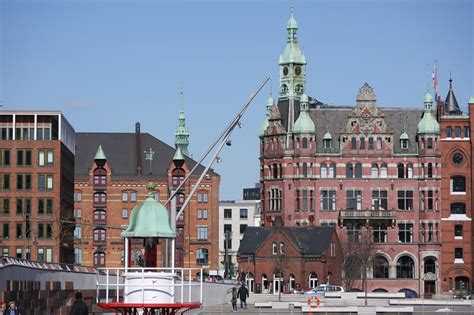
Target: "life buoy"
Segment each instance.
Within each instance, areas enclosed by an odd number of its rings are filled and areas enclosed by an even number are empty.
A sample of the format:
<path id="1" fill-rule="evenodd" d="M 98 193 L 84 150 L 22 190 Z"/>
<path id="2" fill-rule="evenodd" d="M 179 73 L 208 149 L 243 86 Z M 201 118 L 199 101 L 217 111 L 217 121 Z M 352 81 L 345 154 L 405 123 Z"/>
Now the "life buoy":
<path id="1" fill-rule="evenodd" d="M 320 301 L 318 297 L 316 296 L 310 296 L 308 299 L 307 303 L 309 307 L 314 308 L 318 307 L 320 305 Z"/>

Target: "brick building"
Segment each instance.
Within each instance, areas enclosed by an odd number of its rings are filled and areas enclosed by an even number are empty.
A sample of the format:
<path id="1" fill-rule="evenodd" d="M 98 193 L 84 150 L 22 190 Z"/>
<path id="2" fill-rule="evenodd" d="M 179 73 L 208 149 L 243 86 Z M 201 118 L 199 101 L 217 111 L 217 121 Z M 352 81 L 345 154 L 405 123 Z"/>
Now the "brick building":
<path id="1" fill-rule="evenodd" d="M 472 243 L 473 228 L 471 220 L 472 216 L 472 145 L 470 137 L 470 132 L 473 120 L 474 99 L 469 100 L 469 115 L 463 114 L 458 104 L 452 88 L 452 81 L 450 78 L 450 89 L 444 102 L 438 100 L 437 112 L 441 130 L 441 174 L 442 178 L 441 185 L 441 223 L 442 235 L 441 268 L 442 292 L 465 291 L 472 288 L 472 272 L 473 268 Z"/>
<path id="2" fill-rule="evenodd" d="M 147 192 L 145 185 L 149 180 L 156 184 L 156 199 L 163 203 L 169 198 L 172 189 L 176 188 L 194 166 L 196 162 L 181 153 L 187 154 L 188 135 L 184 123 L 184 111 L 180 112 L 180 124 L 176 133 L 176 150 L 148 133 L 141 133 L 139 123 L 136 124 L 135 133 L 76 133 L 77 151 L 75 189 L 75 205 L 76 221 L 75 240 L 76 262 L 86 265 L 114 267 L 122 266 L 124 262 L 124 242 L 120 235 L 121 231 L 128 225 L 131 210 L 141 201 L 145 199 Z M 176 267 L 202 267 L 215 270 L 218 266 L 218 247 L 211 245 L 217 243 L 218 235 L 219 175 L 210 170 L 181 217 L 177 222 Z M 177 197 L 177 205 L 178 211 L 205 167 L 199 166 L 194 174 L 184 185 Z M 137 264 L 143 244 L 132 244 L 132 264 Z M 162 266 L 164 247 L 156 258 Z"/>
<path id="3" fill-rule="evenodd" d="M 0 199 L 1 211 L 0 216 L 1 232 L 0 245 L 3 256 L 11 256 L 39 261 L 72 263 L 74 259 L 73 252 L 73 210 L 75 135 L 74 130 L 60 111 L 17 111 L 0 111 Z"/>
<path id="4" fill-rule="evenodd" d="M 250 291 L 258 293 L 270 293 L 288 292 L 294 289 L 300 289 L 314 287 L 321 283 L 341 284 L 341 268 L 343 260 L 343 255 L 337 235 L 334 228 L 328 227 L 248 227 L 242 240 L 238 251 L 239 269 L 246 274 L 246 280 Z"/>
<path id="5" fill-rule="evenodd" d="M 367 238 L 373 242 L 375 250 L 368 276 L 368 290 L 394 292 L 407 288 L 428 296 L 443 292 L 440 266 L 442 245 L 441 220 L 441 151 L 440 128 L 433 109 L 433 100 L 429 93 L 425 94 L 424 105 L 420 104 L 415 108 L 379 108 L 373 88 L 366 83 L 359 89 L 354 106 L 331 106 L 308 96 L 305 86 L 306 76 L 306 58 L 298 47 L 296 22 L 292 14 L 287 26 L 288 36 L 287 45 L 279 60 L 280 76 L 280 93 L 276 102 L 270 97 L 267 106 L 267 117 L 260 131 L 260 177 L 262 185 L 261 197 L 262 223 L 271 227 L 278 218 L 287 226 L 335 226 L 343 248 L 348 244 Z"/>

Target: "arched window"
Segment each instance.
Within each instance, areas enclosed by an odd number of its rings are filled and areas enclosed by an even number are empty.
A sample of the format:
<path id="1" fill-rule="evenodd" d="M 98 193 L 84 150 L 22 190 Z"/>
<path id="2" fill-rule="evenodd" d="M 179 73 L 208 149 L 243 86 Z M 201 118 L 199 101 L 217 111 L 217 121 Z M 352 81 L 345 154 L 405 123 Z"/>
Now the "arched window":
<path id="1" fill-rule="evenodd" d="M 432 149 L 433 147 L 433 140 L 431 137 L 427 139 L 427 149 Z"/>
<path id="2" fill-rule="evenodd" d="M 352 163 L 347 163 L 346 166 L 346 178 L 353 178 L 354 174 L 353 166 Z"/>
<path id="3" fill-rule="evenodd" d="M 433 176 L 433 167 L 432 163 L 428 163 L 427 168 L 427 174 L 428 178 L 432 178 Z"/>
<path id="4" fill-rule="evenodd" d="M 261 278 L 262 280 L 262 288 L 263 292 L 261 293 L 267 293 L 269 288 L 269 284 L 267 275 L 264 273 Z"/>
<path id="5" fill-rule="evenodd" d="M 459 276 L 455 278 L 455 290 L 458 291 L 468 291 L 469 289 L 469 278 L 465 276 Z"/>
<path id="6" fill-rule="evenodd" d="M 185 173 L 183 169 L 181 168 L 176 168 L 178 169 L 174 169 L 172 173 L 172 184 L 174 188 L 178 187 L 184 180 L 185 176 Z"/>
<path id="7" fill-rule="evenodd" d="M 356 139 L 357 138 L 353 137 L 351 139 L 351 149 L 355 149 L 357 148 L 356 143 Z"/>
<path id="8" fill-rule="evenodd" d="M 405 176 L 405 168 L 403 163 L 398 163 L 397 166 L 397 172 L 398 178 L 404 178 Z"/>
<path id="9" fill-rule="evenodd" d="M 451 214 L 466 214 L 466 204 L 464 203 L 459 202 L 457 203 L 452 203 L 451 206 Z"/>
<path id="10" fill-rule="evenodd" d="M 94 267 L 105 267 L 105 257 L 106 257 L 104 252 L 96 252 L 93 254 L 94 258 Z"/>
<path id="11" fill-rule="evenodd" d="M 107 174 L 105 169 L 103 168 L 96 168 L 93 173 L 94 177 L 94 187 L 105 187 L 106 185 L 106 176 Z"/>
<path id="12" fill-rule="evenodd" d="M 362 164 L 360 163 L 356 163 L 355 166 L 355 178 L 362 178 Z"/>
<path id="13" fill-rule="evenodd" d="M 311 272 L 309 275 L 309 287 L 312 288 L 316 288 L 318 285 L 318 278 L 316 273 L 315 272 Z"/>
<path id="14" fill-rule="evenodd" d="M 94 196 L 94 204 L 97 205 L 105 205 L 106 201 L 106 194 L 104 193 L 95 193 Z"/>
<path id="15" fill-rule="evenodd" d="M 94 237 L 94 242 L 105 242 L 106 240 L 106 230 L 103 228 L 98 228 L 94 229 L 94 234 L 93 239 Z"/>
<path id="16" fill-rule="evenodd" d="M 278 167 L 276 163 L 274 163 L 272 167 L 273 169 L 273 178 L 276 179 L 278 178 Z"/>
<path id="17" fill-rule="evenodd" d="M 379 136 L 377 139 L 377 150 L 381 150 L 382 148 L 382 140 Z"/>
<path id="18" fill-rule="evenodd" d="M 328 175 L 329 178 L 336 178 L 336 165 L 335 163 L 331 163 L 329 166 Z"/>
<path id="19" fill-rule="evenodd" d="M 306 177 L 308 176 L 308 168 L 307 163 L 303 163 L 303 177 L 307 178 Z"/>
<path id="20" fill-rule="evenodd" d="M 361 150 L 365 150 L 365 137 L 361 137 L 360 140 L 360 148 Z"/>
<path id="21" fill-rule="evenodd" d="M 373 278 L 380 279 L 388 279 L 389 277 L 389 264 L 386 258 L 380 255 L 373 258 Z"/>
<path id="22" fill-rule="evenodd" d="M 94 223 L 103 224 L 105 224 L 106 220 L 106 211 L 102 210 L 95 210 L 94 213 Z"/>
<path id="23" fill-rule="evenodd" d="M 196 252 L 196 264 L 205 265 L 209 264 L 208 263 L 208 249 L 204 248 L 198 248 Z"/>
<path id="24" fill-rule="evenodd" d="M 292 272 L 289 276 L 289 283 L 288 281 L 290 291 L 294 290 L 296 287 L 296 281 L 295 276 Z"/>
<path id="25" fill-rule="evenodd" d="M 326 178 L 328 177 L 327 170 L 328 172 L 327 168 L 327 164 L 326 163 L 322 163 L 321 166 L 321 178 Z"/>
<path id="26" fill-rule="evenodd" d="M 460 192 L 466 192 L 466 178 L 463 176 L 453 176 L 452 175 L 450 184 L 451 188 L 451 192 L 459 193 Z"/>
<path id="27" fill-rule="evenodd" d="M 380 169 L 380 178 L 387 178 L 388 174 L 388 168 L 386 163 L 382 163 Z"/>
<path id="28" fill-rule="evenodd" d="M 413 178 L 413 165 L 412 163 L 408 163 L 407 165 L 406 172 L 406 177 L 409 178 Z"/>
<path id="29" fill-rule="evenodd" d="M 369 137 L 368 142 L 368 148 L 369 150 L 373 150 L 374 148 L 374 142 L 373 137 Z"/>
<path id="30" fill-rule="evenodd" d="M 308 139 L 305 137 L 303 137 L 302 140 L 302 148 L 304 149 L 308 148 Z"/>
<path id="31" fill-rule="evenodd" d="M 377 163 L 372 163 L 371 168 L 371 177 L 374 178 L 378 178 L 379 174 L 378 165 Z"/>
<path id="32" fill-rule="evenodd" d="M 431 273 L 436 274 L 436 266 L 435 259 L 431 257 L 427 258 L 426 258 L 424 262 L 424 273 Z"/>
<path id="33" fill-rule="evenodd" d="M 412 258 L 408 256 L 403 256 L 398 259 L 396 266 L 397 278 L 406 279 L 410 279 L 414 278 L 414 262 Z"/>
<path id="34" fill-rule="evenodd" d="M 451 126 L 447 126 L 446 129 L 446 137 L 448 138 L 452 138 L 452 128 Z"/>

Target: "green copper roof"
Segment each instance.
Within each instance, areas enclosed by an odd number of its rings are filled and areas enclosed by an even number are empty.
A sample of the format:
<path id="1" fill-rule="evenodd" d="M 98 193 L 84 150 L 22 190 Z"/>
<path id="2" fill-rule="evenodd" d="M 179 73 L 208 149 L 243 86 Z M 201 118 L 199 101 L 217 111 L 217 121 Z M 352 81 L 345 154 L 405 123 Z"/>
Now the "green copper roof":
<path id="1" fill-rule="evenodd" d="M 102 146 L 100 144 L 98 148 L 94 159 L 97 160 L 105 160 L 107 159 L 103 150 Z"/>
<path id="2" fill-rule="evenodd" d="M 422 118 L 418 124 L 417 130 L 417 134 L 438 134 L 440 133 L 440 129 L 439 124 L 435 118 L 431 109 L 432 103 L 432 98 L 430 94 L 426 92 L 424 100 L 425 105 L 423 117 Z"/>
<path id="3" fill-rule="evenodd" d="M 181 89 L 180 96 L 180 108 L 178 126 L 175 133 L 175 147 L 180 147 L 183 154 L 188 155 L 189 155 L 188 149 L 189 141 L 189 132 L 186 126 L 184 107 L 183 95 L 183 91 Z"/>
<path id="4" fill-rule="evenodd" d="M 314 133 L 315 131 L 315 125 L 309 114 L 308 100 L 308 96 L 304 92 L 301 96 L 300 101 L 300 112 L 299 116 L 294 125 L 293 130 L 294 133 Z"/>
<path id="5" fill-rule="evenodd" d="M 168 211 L 163 205 L 154 199 L 154 191 L 155 185 L 152 183 L 148 183 L 147 186 L 149 193 L 146 200 L 135 207 L 131 213 L 129 225 L 126 231 L 121 233 L 121 237 L 138 238 L 152 237 L 167 238 L 176 238 L 176 232 L 172 231 L 170 224 L 170 219 Z"/>
<path id="6" fill-rule="evenodd" d="M 269 124 L 268 119 L 271 108 L 273 105 L 274 101 L 271 95 L 270 95 L 268 100 L 267 102 L 266 109 L 267 109 L 265 121 L 263 123 L 260 129 L 259 136 L 263 136 L 265 131 Z"/>
<path id="7" fill-rule="evenodd" d="M 283 53 L 280 57 L 279 62 L 280 66 L 282 64 L 296 63 L 297 64 L 306 64 L 306 60 L 298 45 L 297 38 L 296 34 L 298 29 L 296 20 L 294 19 L 293 8 L 287 27 L 288 36 L 287 45 Z"/>
<path id="8" fill-rule="evenodd" d="M 178 146 L 176 149 L 175 153 L 173 157 L 173 161 L 180 160 L 184 160 L 184 156 L 183 155 L 180 147 Z"/>
<path id="9" fill-rule="evenodd" d="M 323 138 L 323 140 L 332 140 L 332 136 L 329 132 L 328 130 L 324 135 Z"/>
<path id="10" fill-rule="evenodd" d="M 474 96 L 471 96 L 468 103 L 470 104 L 474 104 Z"/>
<path id="11" fill-rule="evenodd" d="M 409 137 L 407 133 L 405 132 L 403 132 L 400 137 L 400 140 L 409 140 Z"/>

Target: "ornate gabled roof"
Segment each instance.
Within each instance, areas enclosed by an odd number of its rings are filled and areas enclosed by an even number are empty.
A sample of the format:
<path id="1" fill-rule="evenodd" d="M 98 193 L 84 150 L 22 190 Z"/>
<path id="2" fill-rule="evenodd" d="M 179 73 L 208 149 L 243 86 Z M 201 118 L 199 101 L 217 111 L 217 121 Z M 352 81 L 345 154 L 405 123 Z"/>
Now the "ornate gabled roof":
<path id="1" fill-rule="evenodd" d="M 400 136 L 400 140 L 409 140 L 409 138 L 408 134 L 404 131 Z"/>
<path id="2" fill-rule="evenodd" d="M 431 109 L 433 100 L 431 95 L 427 92 L 425 95 L 424 102 L 425 106 L 424 113 L 422 118 L 419 122 L 417 128 L 417 134 L 438 134 L 440 133 L 440 129 L 439 124 L 435 118 Z"/>
<path id="3" fill-rule="evenodd" d="M 286 133 L 282 125 L 281 116 L 277 104 L 274 104 L 270 109 L 269 117 L 268 121 L 269 121 L 268 127 L 266 129 L 264 134 L 267 135 L 273 135 Z"/>
<path id="4" fill-rule="evenodd" d="M 457 101 L 453 90 L 452 89 L 452 79 L 449 80 L 450 84 L 450 88 L 444 103 L 445 107 L 445 113 L 448 114 L 460 114 L 461 112 L 460 108 Z"/>
<path id="5" fill-rule="evenodd" d="M 324 134 L 323 139 L 324 140 L 332 140 L 332 136 L 330 132 L 328 131 Z"/>
<path id="6" fill-rule="evenodd" d="M 360 87 L 356 100 L 357 107 L 373 107 L 375 106 L 376 98 L 373 88 L 366 82 L 365 82 L 362 87 Z"/>

